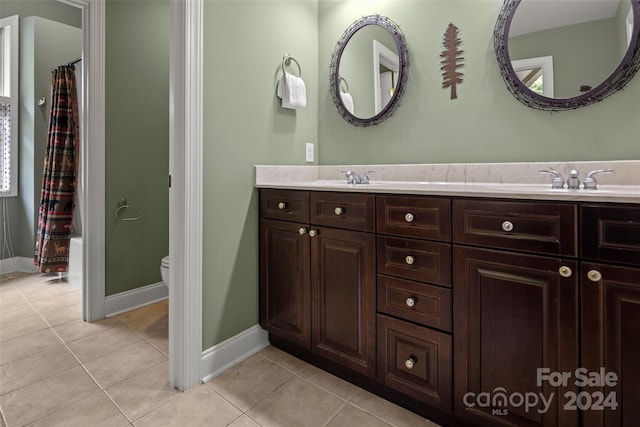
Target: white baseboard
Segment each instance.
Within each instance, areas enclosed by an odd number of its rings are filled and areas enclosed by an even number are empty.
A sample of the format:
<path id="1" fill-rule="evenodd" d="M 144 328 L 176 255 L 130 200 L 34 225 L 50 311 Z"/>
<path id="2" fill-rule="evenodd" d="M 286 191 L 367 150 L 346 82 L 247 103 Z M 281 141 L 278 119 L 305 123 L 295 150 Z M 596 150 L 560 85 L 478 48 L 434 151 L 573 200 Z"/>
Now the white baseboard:
<path id="1" fill-rule="evenodd" d="M 105 309 L 106 317 L 111 317 L 125 312 L 161 301 L 168 298 L 168 288 L 163 282 L 160 282 L 105 297 Z"/>
<path id="2" fill-rule="evenodd" d="M 32 258 L 24 257 L 14 257 L 11 258 L 0 260 L 0 274 L 7 274 L 16 272 L 33 273 L 37 272 L 37 268 L 35 266 Z"/>
<path id="3" fill-rule="evenodd" d="M 268 333 L 258 325 L 255 325 L 234 336 L 202 352 L 201 369 L 200 369 L 202 381 L 204 383 L 221 374 L 233 366 L 237 364 L 263 349 L 269 345 L 268 337 Z"/>

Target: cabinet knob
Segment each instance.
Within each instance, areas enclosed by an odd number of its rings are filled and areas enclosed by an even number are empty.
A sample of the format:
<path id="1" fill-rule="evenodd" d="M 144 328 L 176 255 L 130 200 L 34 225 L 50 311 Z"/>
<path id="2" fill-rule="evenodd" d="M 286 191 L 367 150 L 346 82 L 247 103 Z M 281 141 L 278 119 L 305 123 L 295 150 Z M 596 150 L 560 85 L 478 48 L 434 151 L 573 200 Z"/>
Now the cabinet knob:
<path id="1" fill-rule="evenodd" d="M 415 299 L 412 297 L 410 297 L 406 299 L 406 305 L 409 307 L 413 307 L 415 304 Z"/>
<path id="2" fill-rule="evenodd" d="M 509 232 L 513 230 L 514 226 L 512 222 L 508 221 L 504 221 L 502 224 L 502 228 L 504 231 Z"/>
<path id="3" fill-rule="evenodd" d="M 602 281 L 602 274 L 597 270 L 589 270 L 587 274 L 588 279 L 593 282 L 599 282 L 601 279 Z"/>
<path id="4" fill-rule="evenodd" d="M 413 369 L 414 366 L 416 362 L 415 358 L 412 356 L 405 361 L 405 365 L 407 369 Z"/>
<path id="5" fill-rule="evenodd" d="M 572 271 L 570 267 L 566 266 L 561 266 L 559 269 L 559 274 L 563 277 L 567 278 L 572 276 Z"/>
<path id="6" fill-rule="evenodd" d="M 312 229 L 312 230 L 309 231 L 309 236 L 311 237 L 315 237 L 318 233 L 317 231 Z"/>
<path id="7" fill-rule="evenodd" d="M 286 208 L 286 203 L 284 202 L 279 202 L 277 206 L 278 208 L 278 209 L 282 210 Z"/>
<path id="8" fill-rule="evenodd" d="M 334 211 L 336 215 L 340 216 L 339 215 L 343 214 L 344 210 L 342 207 L 336 207 Z"/>
<path id="9" fill-rule="evenodd" d="M 307 233 L 307 232 L 306 228 L 302 227 L 300 227 L 298 231 L 300 235 L 303 235 Z"/>
<path id="10" fill-rule="evenodd" d="M 414 218 L 414 215 L 411 213 L 406 213 L 404 218 L 407 223 L 409 223 L 413 222 Z"/>
<path id="11" fill-rule="evenodd" d="M 410 265 L 414 264 L 415 260 L 414 256 L 408 255 L 405 259 L 406 264 Z"/>

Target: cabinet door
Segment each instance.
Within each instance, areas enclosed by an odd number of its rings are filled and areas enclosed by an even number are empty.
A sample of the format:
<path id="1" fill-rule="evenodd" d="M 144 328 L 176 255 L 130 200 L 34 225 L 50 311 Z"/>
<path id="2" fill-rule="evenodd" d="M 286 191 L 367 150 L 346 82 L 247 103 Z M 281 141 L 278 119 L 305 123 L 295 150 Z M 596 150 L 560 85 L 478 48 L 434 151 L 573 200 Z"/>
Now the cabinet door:
<path id="1" fill-rule="evenodd" d="M 311 238 L 312 272 L 312 347 L 313 351 L 364 375 L 375 377 L 375 312 L 376 308 L 375 263 L 375 240 L 373 234 L 327 228 L 313 228 L 316 236 Z"/>
<path id="2" fill-rule="evenodd" d="M 260 223 L 260 324 L 271 333 L 306 348 L 310 348 L 311 344 L 310 309 L 310 299 L 309 238 L 306 232 L 307 226 L 294 223 L 262 219 Z M 305 230 L 305 234 L 300 234 L 301 229 Z"/>
<path id="3" fill-rule="evenodd" d="M 578 365 L 577 308 L 577 291 L 578 275 L 576 262 L 536 256 L 454 246 L 453 306 L 454 304 L 454 411 L 457 416 L 483 426 L 575 426 L 578 421 L 578 411 L 563 411 L 564 393 L 575 388 L 570 380 L 566 387 L 553 387 L 548 380 L 538 385 L 538 369 L 545 368 L 550 372 L 574 372 Z M 546 411 L 543 404 L 528 408 L 520 402 L 518 395 L 533 397 L 534 393 L 551 401 Z M 499 394 L 505 395 L 510 400 L 504 405 Z"/>
<path id="4" fill-rule="evenodd" d="M 583 388 L 593 404 L 602 392 L 604 411 L 593 407 L 583 413 L 583 427 L 621 426 L 636 426 L 640 417 L 640 340 L 638 336 L 640 329 L 640 269 L 627 268 L 591 263 L 582 263 L 582 269 L 582 365 L 590 373 L 599 373 L 602 367 L 605 373 L 614 373 L 618 379 L 610 382 L 609 386 Z M 618 404 L 614 411 L 610 404 L 614 402 Z"/>

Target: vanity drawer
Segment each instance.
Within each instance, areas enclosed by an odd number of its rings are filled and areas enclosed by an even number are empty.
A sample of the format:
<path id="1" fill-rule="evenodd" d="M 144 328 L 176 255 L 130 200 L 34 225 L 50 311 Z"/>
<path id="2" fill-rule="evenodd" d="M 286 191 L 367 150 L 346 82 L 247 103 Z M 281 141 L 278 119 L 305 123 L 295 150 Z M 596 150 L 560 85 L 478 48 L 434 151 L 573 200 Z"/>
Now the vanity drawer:
<path id="1" fill-rule="evenodd" d="M 640 265 L 640 207 L 636 206 L 610 204 L 606 205 L 581 205 L 581 257 L 587 259 L 618 262 L 636 265 Z"/>
<path id="2" fill-rule="evenodd" d="M 378 275 L 377 286 L 377 307 L 378 311 L 428 326 L 450 332 L 452 324 L 451 303 L 451 289 L 401 279 Z"/>
<path id="3" fill-rule="evenodd" d="M 450 335 L 382 315 L 377 315 L 378 347 L 378 360 L 377 377 L 378 381 L 395 390 L 408 396 L 439 408 L 450 413 L 452 400 L 452 341 Z"/>
<path id="4" fill-rule="evenodd" d="M 262 218 L 289 221 L 294 222 L 309 223 L 309 201 L 310 197 L 308 191 L 260 189 L 260 214 Z"/>
<path id="5" fill-rule="evenodd" d="M 311 192 L 311 223 L 324 226 L 371 232 L 375 231 L 375 196 L 370 194 L 355 193 L 323 192 Z"/>
<path id="6" fill-rule="evenodd" d="M 377 245 L 377 264 L 379 273 L 403 278 L 445 286 L 451 286 L 451 253 L 450 244 L 395 237 L 378 236 Z"/>
<path id="7" fill-rule="evenodd" d="M 377 196 L 377 232 L 387 234 L 446 241 L 450 241 L 451 233 L 451 199 L 428 197 L 394 196 Z"/>
<path id="8" fill-rule="evenodd" d="M 472 200 L 453 200 L 453 242 L 458 243 L 484 246 L 577 257 L 577 205 L 571 203 L 496 201 Z"/>

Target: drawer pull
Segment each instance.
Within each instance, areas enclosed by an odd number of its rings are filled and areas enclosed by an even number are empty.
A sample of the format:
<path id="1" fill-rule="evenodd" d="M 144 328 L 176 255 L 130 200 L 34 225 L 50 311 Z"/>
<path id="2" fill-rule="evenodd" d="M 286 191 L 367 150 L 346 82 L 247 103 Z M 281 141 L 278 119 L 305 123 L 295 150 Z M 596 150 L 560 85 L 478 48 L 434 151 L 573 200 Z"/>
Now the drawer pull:
<path id="1" fill-rule="evenodd" d="M 508 221 L 504 221 L 502 224 L 502 229 L 507 232 L 508 232 L 512 231 L 514 227 L 512 222 Z"/>
<path id="2" fill-rule="evenodd" d="M 337 216 L 338 214 L 338 216 L 344 213 L 344 209 L 341 207 L 336 207 L 334 211 Z"/>
<path id="3" fill-rule="evenodd" d="M 414 264 L 415 260 L 414 256 L 408 255 L 405 259 L 406 264 L 410 265 Z"/>
<path id="4" fill-rule="evenodd" d="M 415 304 L 415 299 L 412 297 L 410 297 L 406 299 L 406 305 L 409 307 L 413 307 Z"/>
<path id="5" fill-rule="evenodd" d="M 559 274 L 563 277 L 567 278 L 572 276 L 572 271 L 570 267 L 566 266 L 561 266 L 559 269 Z"/>
<path id="6" fill-rule="evenodd" d="M 309 236 L 311 237 L 315 237 L 318 233 L 317 231 L 312 229 L 312 230 L 309 231 Z"/>
<path id="7" fill-rule="evenodd" d="M 410 356 L 405 362 L 405 367 L 408 369 L 413 369 L 414 366 L 416 362 L 415 358 L 412 356 Z"/>
<path id="8" fill-rule="evenodd" d="M 307 233 L 307 232 L 306 228 L 302 227 L 300 227 L 298 231 L 300 235 L 303 235 Z"/>
<path id="9" fill-rule="evenodd" d="M 414 215 L 411 213 L 406 213 L 404 218 L 407 223 L 409 223 L 413 222 L 414 218 Z"/>
<path id="10" fill-rule="evenodd" d="M 601 279 L 602 281 L 602 274 L 597 270 L 590 270 L 587 274 L 588 279 L 593 282 L 599 282 Z"/>
<path id="11" fill-rule="evenodd" d="M 278 209 L 282 210 L 286 208 L 286 203 L 284 202 L 279 202 L 277 206 L 278 208 Z"/>

